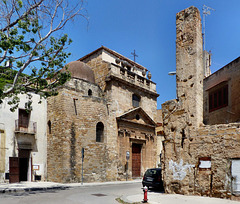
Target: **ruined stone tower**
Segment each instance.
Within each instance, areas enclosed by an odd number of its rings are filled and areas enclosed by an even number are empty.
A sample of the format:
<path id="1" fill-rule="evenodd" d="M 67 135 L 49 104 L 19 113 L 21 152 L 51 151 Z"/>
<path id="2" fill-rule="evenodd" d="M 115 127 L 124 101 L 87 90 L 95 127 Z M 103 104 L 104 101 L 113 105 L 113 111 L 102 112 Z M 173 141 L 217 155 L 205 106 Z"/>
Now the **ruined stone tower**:
<path id="1" fill-rule="evenodd" d="M 210 97 L 213 93 L 216 100 L 211 99 L 214 103 L 214 105 L 218 105 L 217 96 L 224 93 L 222 87 L 231 87 L 229 75 L 227 80 L 223 80 L 222 76 L 219 71 L 204 79 L 210 73 L 207 68 L 210 62 L 206 60 L 206 54 L 210 55 L 204 51 L 205 56 L 203 57 L 200 13 L 196 7 L 190 7 L 178 13 L 176 23 L 177 38 L 176 43 L 176 69 L 177 91 L 177 99 L 165 102 L 162 106 L 164 135 L 163 148 L 163 177 L 166 193 L 173 193 L 203 195 L 225 198 L 230 198 L 234 196 L 238 193 L 240 188 L 239 181 L 240 177 L 239 170 L 240 158 L 240 127 L 239 123 L 233 123 L 213 125 L 203 125 L 203 105 L 205 106 L 204 111 L 213 114 L 221 113 L 223 107 L 228 108 L 228 102 L 218 109 L 210 111 Z M 236 67 L 231 65 L 226 68 L 236 75 L 237 75 Z M 203 103 L 203 92 L 204 90 L 205 103 Z M 230 90 L 225 88 L 225 95 Z M 219 116 L 224 119 L 226 114 Z M 209 124 L 214 121 L 208 120 Z M 223 99 L 228 101 L 229 97 Z M 231 81 L 238 81 L 232 78 Z M 203 64 L 203 58 L 205 58 L 205 62 Z M 224 77 L 227 76 L 225 71 Z M 203 80 L 205 85 L 203 88 Z"/>
<path id="2" fill-rule="evenodd" d="M 164 130 L 165 134 L 163 166 L 164 172 L 163 176 L 166 186 L 166 192 L 184 193 L 189 190 L 189 186 L 194 186 L 193 182 L 192 173 L 187 178 L 186 176 L 187 172 L 192 170 L 191 160 L 193 159 L 189 153 L 191 140 L 191 132 L 193 128 L 197 128 L 202 124 L 203 112 L 203 79 L 204 75 L 203 66 L 203 59 L 201 23 L 200 14 L 199 10 L 194 7 L 190 7 L 178 13 L 176 17 L 176 71 L 177 93 L 177 99 L 165 102 L 162 106 Z"/>
<path id="3" fill-rule="evenodd" d="M 176 69 L 177 91 L 177 97 L 182 104 L 182 108 L 191 115 L 188 122 L 194 125 L 198 125 L 202 123 L 203 95 L 203 79 L 204 75 L 203 68 L 203 63 L 202 36 L 202 31 L 200 13 L 197 8 L 192 6 L 178 13 L 176 17 Z"/>

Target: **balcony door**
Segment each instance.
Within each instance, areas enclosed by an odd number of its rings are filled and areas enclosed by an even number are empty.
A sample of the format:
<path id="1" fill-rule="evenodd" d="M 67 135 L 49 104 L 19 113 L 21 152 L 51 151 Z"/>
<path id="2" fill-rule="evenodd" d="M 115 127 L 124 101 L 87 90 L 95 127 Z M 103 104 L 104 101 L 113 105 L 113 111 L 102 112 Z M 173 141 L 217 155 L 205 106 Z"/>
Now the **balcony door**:
<path id="1" fill-rule="evenodd" d="M 18 124 L 19 128 L 28 128 L 29 124 L 30 114 L 30 112 L 27 112 L 27 111 L 23 109 L 19 109 L 19 119 Z"/>

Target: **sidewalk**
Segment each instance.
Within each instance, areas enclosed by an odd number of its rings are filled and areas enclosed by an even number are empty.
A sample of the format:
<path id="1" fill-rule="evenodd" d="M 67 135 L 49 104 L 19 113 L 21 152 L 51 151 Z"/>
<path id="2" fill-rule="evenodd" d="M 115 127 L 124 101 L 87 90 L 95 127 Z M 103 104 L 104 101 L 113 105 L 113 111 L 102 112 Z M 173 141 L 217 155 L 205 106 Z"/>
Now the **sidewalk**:
<path id="1" fill-rule="evenodd" d="M 240 202 L 238 201 L 234 201 L 225 199 L 215 198 L 206 197 L 198 196 L 191 196 L 175 194 L 167 194 L 156 192 L 148 192 L 148 204 L 240 204 Z M 123 197 L 121 199 L 126 202 L 131 203 L 141 203 L 143 200 L 143 194 L 137 194 L 139 195 L 134 195 Z"/>

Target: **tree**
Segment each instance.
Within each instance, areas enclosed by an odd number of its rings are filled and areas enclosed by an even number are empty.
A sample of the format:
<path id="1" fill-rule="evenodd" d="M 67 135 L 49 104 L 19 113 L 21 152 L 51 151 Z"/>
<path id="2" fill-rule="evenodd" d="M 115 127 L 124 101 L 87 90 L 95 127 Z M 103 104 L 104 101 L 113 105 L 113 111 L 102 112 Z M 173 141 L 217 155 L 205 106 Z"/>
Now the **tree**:
<path id="1" fill-rule="evenodd" d="M 18 94 L 28 93 L 29 100 L 25 108 L 31 108 L 31 95 L 29 91 L 36 93 L 41 93 L 42 98 L 57 94 L 56 87 L 65 83 L 70 77 L 69 72 L 60 72 L 70 54 L 65 52 L 66 46 L 71 43 L 71 39 L 68 38 L 67 34 L 62 34 L 61 31 L 69 21 L 74 19 L 79 16 L 86 18 L 85 11 L 83 7 L 84 0 L 77 0 L 73 2 L 66 0 L 0 0 L 0 76 L 0 104 L 6 96 L 12 99 L 7 102 L 12 106 L 11 111 L 15 110 L 18 106 L 19 101 Z"/>

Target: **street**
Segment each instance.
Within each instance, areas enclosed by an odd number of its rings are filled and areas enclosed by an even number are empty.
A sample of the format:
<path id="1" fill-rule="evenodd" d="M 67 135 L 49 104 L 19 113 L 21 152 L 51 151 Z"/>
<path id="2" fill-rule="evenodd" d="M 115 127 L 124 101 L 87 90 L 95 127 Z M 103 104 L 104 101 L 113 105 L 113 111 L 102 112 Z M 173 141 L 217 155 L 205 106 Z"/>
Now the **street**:
<path id="1" fill-rule="evenodd" d="M 137 204 L 143 202 L 143 195 L 142 186 L 140 181 L 132 183 L 107 183 L 100 184 L 98 183 L 86 184 L 82 186 L 78 184 L 69 185 L 67 186 L 72 186 L 64 190 L 60 190 L 48 188 L 48 190 L 38 191 L 20 191 L 8 194 L 9 193 L 3 194 L 5 193 L 0 194 L 0 204 L 67 204 L 120 204 L 116 201 L 117 197 L 121 199 L 122 203 L 126 204 L 133 203 Z M 201 196 L 191 196 L 175 194 L 167 194 L 155 191 L 150 189 L 148 192 L 148 203 L 151 204 L 193 204 L 240 204 L 240 201 L 234 201 L 225 199 L 213 198 Z"/>
<path id="2" fill-rule="evenodd" d="M 42 192 L 37 191 L 35 192 L 28 192 L 12 194 L 0 194 L 0 203 L 3 204 L 17 204 L 15 203 L 22 204 L 38 204 L 42 203 L 47 204 L 76 204 L 74 203 L 83 204 L 115 204 L 119 203 L 114 199 L 124 196 L 132 195 L 137 194 L 142 194 L 142 187 L 140 182 L 134 183 L 114 185 L 108 184 L 110 185 L 87 186 L 72 188 L 64 190 L 57 190 Z"/>

